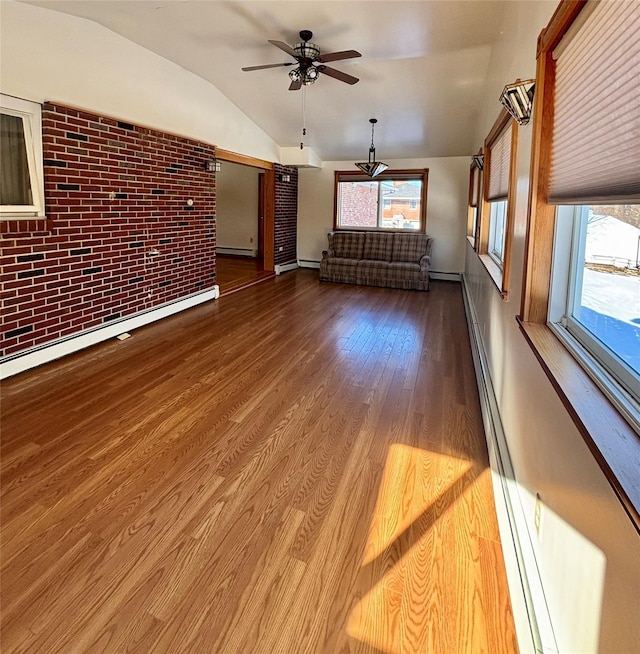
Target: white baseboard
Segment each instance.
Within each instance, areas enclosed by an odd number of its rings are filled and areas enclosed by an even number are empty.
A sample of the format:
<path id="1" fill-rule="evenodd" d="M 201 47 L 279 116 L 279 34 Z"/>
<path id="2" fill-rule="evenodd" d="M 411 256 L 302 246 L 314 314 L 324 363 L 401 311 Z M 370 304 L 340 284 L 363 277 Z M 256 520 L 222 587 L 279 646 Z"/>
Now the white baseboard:
<path id="1" fill-rule="evenodd" d="M 480 400 L 484 427 L 490 461 L 496 509 L 518 643 L 521 654 L 557 654 L 557 646 L 533 547 L 527 527 L 526 520 L 511 460 L 488 364 L 487 357 L 474 308 L 470 299 L 464 276 L 462 274 L 462 289 Z"/>
<path id="2" fill-rule="evenodd" d="M 320 267 L 320 261 L 299 259 L 298 262 L 298 267 L 303 268 L 319 269 Z"/>
<path id="3" fill-rule="evenodd" d="M 461 273 L 453 273 L 433 271 L 429 271 L 429 275 L 430 279 L 449 281 L 454 281 L 461 282 Z"/>
<path id="4" fill-rule="evenodd" d="M 275 272 L 277 276 L 285 272 L 299 268 L 297 262 L 291 262 L 291 263 L 275 265 Z"/>
<path id="5" fill-rule="evenodd" d="M 65 338 L 19 353 L 5 357 L 0 365 L 0 379 L 4 379 L 75 352 L 171 315 L 219 297 L 219 286 L 215 284 L 212 288 L 134 315 Z"/>
<path id="6" fill-rule="evenodd" d="M 239 256 L 255 258 L 258 256 L 258 250 L 249 248 L 223 247 L 218 246 L 216 249 L 216 254 L 223 254 Z"/>

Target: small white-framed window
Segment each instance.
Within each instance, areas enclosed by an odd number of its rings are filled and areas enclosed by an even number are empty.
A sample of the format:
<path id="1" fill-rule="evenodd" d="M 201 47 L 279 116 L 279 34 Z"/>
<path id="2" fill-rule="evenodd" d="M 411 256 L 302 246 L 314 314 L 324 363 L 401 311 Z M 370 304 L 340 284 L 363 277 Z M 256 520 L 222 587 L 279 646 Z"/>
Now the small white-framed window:
<path id="1" fill-rule="evenodd" d="M 490 202 L 488 253 L 498 266 L 502 267 L 504 263 L 505 244 L 507 209 L 507 200 Z"/>
<path id="2" fill-rule="evenodd" d="M 0 220 L 40 217 L 44 217 L 44 187 L 41 104 L 12 97 L 4 94 L 0 94 Z"/>

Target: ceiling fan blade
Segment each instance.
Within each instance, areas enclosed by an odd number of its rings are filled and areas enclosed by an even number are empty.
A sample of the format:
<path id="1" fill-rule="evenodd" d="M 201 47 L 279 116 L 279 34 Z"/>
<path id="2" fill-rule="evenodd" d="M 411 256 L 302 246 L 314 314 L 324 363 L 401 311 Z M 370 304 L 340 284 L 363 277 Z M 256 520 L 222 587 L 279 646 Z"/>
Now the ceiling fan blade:
<path id="1" fill-rule="evenodd" d="M 296 81 L 292 81 L 290 85 L 288 90 L 292 91 L 299 90 L 302 86 L 302 79 Z"/>
<path id="2" fill-rule="evenodd" d="M 287 44 L 281 41 L 273 40 L 268 40 L 268 42 L 277 47 L 294 58 L 298 58 L 299 54 L 292 48 Z"/>
<path id="3" fill-rule="evenodd" d="M 287 63 L 272 64 L 266 65 L 262 65 L 247 67 L 243 67 L 241 71 L 251 71 L 271 68 L 294 65 L 294 62 L 289 62 Z"/>
<path id="4" fill-rule="evenodd" d="M 321 54 L 317 61 L 324 62 L 330 62 L 352 58 L 361 57 L 361 53 L 354 50 L 346 50 L 337 52 L 325 54 Z"/>
<path id="5" fill-rule="evenodd" d="M 334 78 L 338 80 L 352 85 L 357 83 L 360 79 L 343 72 L 327 66 L 319 66 L 318 68 L 319 72 Z"/>

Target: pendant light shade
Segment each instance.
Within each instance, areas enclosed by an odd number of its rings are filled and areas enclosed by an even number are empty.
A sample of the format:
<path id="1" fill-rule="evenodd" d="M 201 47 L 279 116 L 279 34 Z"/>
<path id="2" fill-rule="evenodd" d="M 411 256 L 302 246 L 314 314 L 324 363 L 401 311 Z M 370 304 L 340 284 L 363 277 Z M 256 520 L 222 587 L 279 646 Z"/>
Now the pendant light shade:
<path id="1" fill-rule="evenodd" d="M 388 165 L 384 163 L 375 161 L 374 129 L 378 119 L 372 118 L 368 121 L 372 124 L 372 138 L 369 153 L 368 161 L 356 163 L 354 164 L 367 175 L 372 178 L 378 175 L 387 169 Z"/>

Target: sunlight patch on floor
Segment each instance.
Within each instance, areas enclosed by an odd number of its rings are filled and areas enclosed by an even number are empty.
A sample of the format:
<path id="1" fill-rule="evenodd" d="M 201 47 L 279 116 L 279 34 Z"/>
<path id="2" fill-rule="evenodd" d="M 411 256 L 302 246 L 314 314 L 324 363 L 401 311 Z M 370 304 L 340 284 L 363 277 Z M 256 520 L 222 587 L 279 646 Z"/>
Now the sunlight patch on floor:
<path id="1" fill-rule="evenodd" d="M 472 486 L 471 461 L 398 444 L 390 447 L 386 462 L 362 562 L 362 572 L 370 581 L 370 589 L 361 599 L 350 614 L 347 626 L 347 635 L 389 654 L 430 651 L 441 651 L 439 624 L 452 607 L 446 588 L 455 581 L 443 566 L 446 558 L 450 559 L 455 545 L 456 500 Z M 449 616 L 455 621 L 455 611 Z"/>

